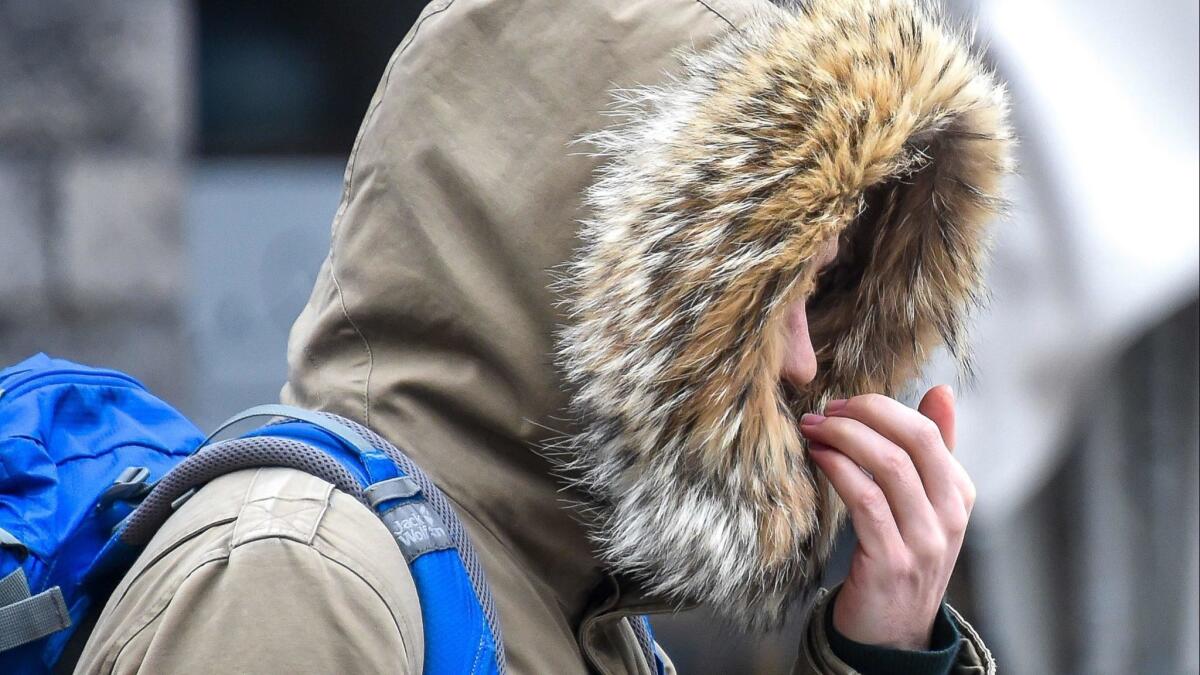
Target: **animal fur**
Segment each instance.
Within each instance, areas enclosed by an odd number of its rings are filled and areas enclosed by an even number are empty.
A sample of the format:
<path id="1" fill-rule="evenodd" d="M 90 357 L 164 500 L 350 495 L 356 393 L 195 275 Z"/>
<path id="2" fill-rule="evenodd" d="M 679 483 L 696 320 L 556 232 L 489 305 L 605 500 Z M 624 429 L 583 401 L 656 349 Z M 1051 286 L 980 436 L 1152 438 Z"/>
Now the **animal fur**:
<path id="1" fill-rule="evenodd" d="M 741 625 L 766 628 L 779 624 L 790 601 L 818 581 L 844 508 L 822 475 L 809 463 L 796 418 L 834 396 L 900 391 L 940 343 L 966 363 L 965 319 L 980 298 L 987 223 L 1000 210 L 999 183 L 1011 165 L 1005 89 L 967 48 L 968 38 L 940 24 L 933 7 L 905 0 L 816 0 L 792 10 L 775 10 L 703 53 L 684 54 L 680 73 L 662 85 L 618 92 L 619 125 L 588 138 L 608 160 L 586 195 L 591 217 L 583 224 L 581 249 L 568 270 L 569 324 L 560 334 L 559 357 L 575 392 L 572 404 L 582 430 L 571 439 L 569 472 L 596 500 L 595 539 L 608 564 L 674 601 L 707 603 Z M 793 299 L 805 297 L 820 373 L 811 386 L 797 391 L 779 379 L 788 333 L 784 310 Z M 824 243 L 840 237 L 840 257 L 819 279 L 810 264 Z"/>

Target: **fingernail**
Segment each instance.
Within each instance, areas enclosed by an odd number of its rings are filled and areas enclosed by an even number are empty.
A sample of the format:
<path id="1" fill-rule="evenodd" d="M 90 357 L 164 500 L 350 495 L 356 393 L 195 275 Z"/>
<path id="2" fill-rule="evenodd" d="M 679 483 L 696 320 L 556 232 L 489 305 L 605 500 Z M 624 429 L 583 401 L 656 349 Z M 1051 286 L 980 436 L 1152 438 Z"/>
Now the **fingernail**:
<path id="1" fill-rule="evenodd" d="M 848 399 L 836 399 L 828 402 L 824 409 L 827 414 L 834 414 L 839 412 L 845 408 L 848 402 Z"/>
<path id="2" fill-rule="evenodd" d="M 807 413 L 802 416 L 800 421 L 802 426 L 805 425 L 811 426 L 812 425 L 816 425 L 822 422 L 826 419 L 825 416 L 814 413 Z"/>

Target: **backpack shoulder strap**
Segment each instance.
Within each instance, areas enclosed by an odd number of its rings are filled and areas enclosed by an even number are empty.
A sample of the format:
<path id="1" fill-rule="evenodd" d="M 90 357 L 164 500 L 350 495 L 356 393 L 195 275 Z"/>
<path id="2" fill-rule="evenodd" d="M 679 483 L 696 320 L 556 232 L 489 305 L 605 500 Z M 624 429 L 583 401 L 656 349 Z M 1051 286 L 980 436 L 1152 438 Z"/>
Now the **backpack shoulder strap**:
<path id="1" fill-rule="evenodd" d="M 223 475 L 245 469 L 268 467 L 288 467 L 314 475 L 359 500 L 364 501 L 362 486 L 352 473 L 336 459 L 306 443 L 291 439 L 271 437 L 233 439 L 208 446 L 187 458 L 158 482 L 135 511 L 126 519 L 118 533 L 120 543 L 136 549 L 146 545 L 175 509 L 205 484 Z"/>
<path id="2" fill-rule="evenodd" d="M 144 546 L 179 504 L 204 484 L 224 474 L 243 469 L 271 466 L 289 467 L 321 478 L 370 507 L 389 529 L 407 561 L 418 592 L 426 637 L 426 673 L 505 673 L 504 651 L 494 601 L 478 558 L 464 528 L 445 495 L 408 456 L 372 430 L 336 415 L 279 405 L 255 406 L 227 420 L 188 458 L 156 484 L 136 511 L 128 518 L 115 538 L 132 549 Z M 301 423 L 270 424 L 242 437 L 212 443 L 217 434 L 241 421 L 262 415 Z M 343 449 L 318 441 L 306 425 L 320 429 L 347 446 Z M 463 598 L 474 596 L 474 602 L 463 603 Z"/>
<path id="3" fill-rule="evenodd" d="M 368 454 L 375 450 L 373 446 L 354 429 L 333 416 L 283 404 L 264 404 L 247 409 L 229 418 L 222 423 L 205 439 L 200 448 L 209 445 L 215 437 L 228 428 L 242 421 L 259 417 L 270 417 L 283 418 L 306 422 L 323 429 L 358 450 L 360 454 Z"/>
<path id="4" fill-rule="evenodd" d="M 657 675 L 665 675 L 666 671 L 665 663 L 659 652 L 648 615 L 637 615 L 627 617 L 647 662 Z"/>

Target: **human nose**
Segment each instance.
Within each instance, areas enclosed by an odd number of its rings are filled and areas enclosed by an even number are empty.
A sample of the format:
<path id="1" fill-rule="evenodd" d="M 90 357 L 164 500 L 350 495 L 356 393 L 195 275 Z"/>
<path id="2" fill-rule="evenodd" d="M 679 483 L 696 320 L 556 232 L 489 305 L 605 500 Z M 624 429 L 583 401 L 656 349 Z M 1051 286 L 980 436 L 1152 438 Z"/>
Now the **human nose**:
<path id="1" fill-rule="evenodd" d="M 808 385 L 816 377 L 817 365 L 815 353 L 808 330 L 805 302 L 799 299 L 788 309 L 788 334 L 784 357 L 782 377 L 794 386 L 801 387 Z"/>

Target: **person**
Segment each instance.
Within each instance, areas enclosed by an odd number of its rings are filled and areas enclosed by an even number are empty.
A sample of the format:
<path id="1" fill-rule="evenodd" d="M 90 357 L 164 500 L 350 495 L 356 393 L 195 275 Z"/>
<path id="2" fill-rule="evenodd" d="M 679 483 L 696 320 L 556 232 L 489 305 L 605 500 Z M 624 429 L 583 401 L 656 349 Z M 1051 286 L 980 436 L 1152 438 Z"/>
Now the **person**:
<path id="1" fill-rule="evenodd" d="M 972 482 L 954 458 L 954 403 L 949 387 L 934 387 L 914 411 L 894 399 L 940 343 L 966 359 L 964 322 L 979 298 L 988 230 L 1010 154 L 1004 89 L 929 8 L 911 1 L 818 0 L 788 8 L 752 0 L 634 0 L 623 2 L 436 0 L 428 5 L 388 64 L 352 150 L 329 253 L 289 342 L 284 402 L 344 415 L 370 426 L 410 454 L 450 498 L 471 538 L 495 597 L 509 669 L 514 673 L 651 673 L 643 630 L 630 617 L 704 604 L 742 630 L 775 628 L 790 608 L 818 594 L 798 646 L 797 673 L 992 673 L 993 659 L 973 628 L 942 601 L 975 497 Z M 422 672 L 423 637 L 414 585 L 390 535 L 366 508 L 311 476 L 277 467 L 234 473 L 208 483 L 170 519 L 114 593 L 86 647 L 76 672 Z M 815 589 L 845 510 L 859 536 L 848 578 L 837 590 Z"/>

